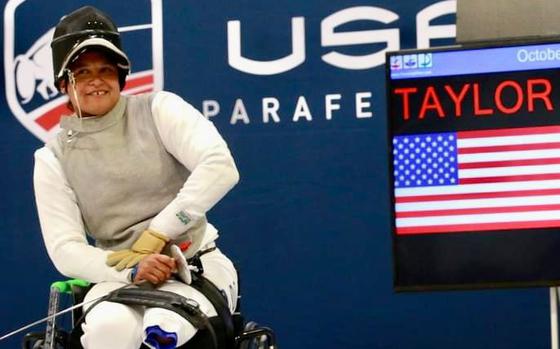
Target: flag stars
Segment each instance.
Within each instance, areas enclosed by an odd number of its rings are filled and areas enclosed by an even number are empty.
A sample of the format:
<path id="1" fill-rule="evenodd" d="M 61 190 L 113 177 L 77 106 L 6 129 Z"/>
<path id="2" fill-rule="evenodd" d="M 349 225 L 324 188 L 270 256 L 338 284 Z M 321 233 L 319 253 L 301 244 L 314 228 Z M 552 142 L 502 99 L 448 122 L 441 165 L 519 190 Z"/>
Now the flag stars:
<path id="1" fill-rule="evenodd" d="M 423 134 L 395 136 L 392 141 L 394 146 L 393 150 L 395 187 L 416 187 L 440 185 L 453 185 L 458 182 L 458 178 L 456 144 L 456 138 L 454 133 L 433 133 L 431 134 Z"/>

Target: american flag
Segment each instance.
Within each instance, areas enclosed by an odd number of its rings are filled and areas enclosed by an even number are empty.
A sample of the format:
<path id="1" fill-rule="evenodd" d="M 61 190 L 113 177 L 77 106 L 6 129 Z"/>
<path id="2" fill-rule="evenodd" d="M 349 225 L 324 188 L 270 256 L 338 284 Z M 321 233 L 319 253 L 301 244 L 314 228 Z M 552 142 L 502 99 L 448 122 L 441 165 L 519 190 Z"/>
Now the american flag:
<path id="1" fill-rule="evenodd" d="M 560 126 L 535 127 L 404 135 L 393 137 L 393 155 L 396 225 L 397 235 L 413 234 L 488 231 L 556 227 L 560 227 Z"/>

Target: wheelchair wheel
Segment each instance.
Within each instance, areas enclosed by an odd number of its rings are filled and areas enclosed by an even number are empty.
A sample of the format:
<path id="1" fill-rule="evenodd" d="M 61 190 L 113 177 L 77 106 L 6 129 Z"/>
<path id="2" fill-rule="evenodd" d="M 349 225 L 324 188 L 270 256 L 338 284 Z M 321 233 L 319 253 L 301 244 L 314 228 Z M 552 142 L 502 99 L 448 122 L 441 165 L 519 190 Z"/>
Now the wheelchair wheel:
<path id="1" fill-rule="evenodd" d="M 33 332 L 25 335 L 22 342 L 22 349 L 45 349 L 45 332 Z M 68 334 L 63 331 L 57 330 L 56 332 L 55 341 L 52 347 L 54 349 L 62 349 L 67 348 L 68 342 Z"/>
<path id="2" fill-rule="evenodd" d="M 37 340 L 32 346 L 31 349 L 43 349 L 44 341 L 45 340 L 39 339 L 41 340 Z"/>
<path id="3" fill-rule="evenodd" d="M 240 344 L 239 349 L 265 349 L 267 342 L 267 335 L 261 335 L 254 338 L 249 339 L 244 341 Z M 251 331 L 260 328 L 259 324 L 253 321 L 249 321 L 244 327 L 244 332 Z"/>
<path id="4" fill-rule="evenodd" d="M 43 342 L 43 340 L 39 340 L 32 345 L 34 346 L 30 348 L 32 349 L 43 349 L 44 340 Z"/>

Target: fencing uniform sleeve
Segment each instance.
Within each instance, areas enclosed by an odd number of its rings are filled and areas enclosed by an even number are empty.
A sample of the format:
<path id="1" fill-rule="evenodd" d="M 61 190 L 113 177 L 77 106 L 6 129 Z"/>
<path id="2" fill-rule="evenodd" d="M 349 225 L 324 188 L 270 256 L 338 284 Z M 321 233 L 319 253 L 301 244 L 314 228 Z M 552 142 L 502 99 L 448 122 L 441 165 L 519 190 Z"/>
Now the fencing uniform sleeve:
<path id="1" fill-rule="evenodd" d="M 49 255 L 55 266 L 62 274 L 68 277 L 85 279 L 91 282 L 112 281 L 118 281 L 127 282 L 129 270 L 119 272 L 104 263 L 109 252 L 90 245 L 87 240 L 81 215 L 74 192 L 69 185 L 59 162 L 52 151 L 47 146 L 35 151 L 34 184 L 35 196 L 43 238 Z"/>
<path id="2" fill-rule="evenodd" d="M 172 239 L 184 231 L 188 224 L 204 216 L 239 180 L 239 174 L 227 145 L 213 124 L 208 120 L 197 110 L 177 95 L 167 92 L 159 92 L 154 97 L 152 104 L 152 112 L 157 130 L 166 149 L 170 153 L 190 171 L 190 175 L 174 200 L 161 211 L 151 222 L 150 228 L 165 233 Z"/>

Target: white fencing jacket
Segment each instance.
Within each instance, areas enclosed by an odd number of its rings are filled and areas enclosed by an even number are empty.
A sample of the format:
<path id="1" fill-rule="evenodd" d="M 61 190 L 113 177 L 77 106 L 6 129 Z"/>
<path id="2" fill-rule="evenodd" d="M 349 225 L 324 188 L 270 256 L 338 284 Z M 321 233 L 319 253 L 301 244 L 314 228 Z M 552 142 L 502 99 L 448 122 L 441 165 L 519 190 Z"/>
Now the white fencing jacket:
<path id="1" fill-rule="evenodd" d="M 80 119 L 74 116 L 64 118 L 61 122 L 62 131 L 57 138 L 35 152 L 34 184 L 36 200 L 42 233 L 48 253 L 56 268 L 64 275 L 94 282 L 127 280 L 129 270 L 119 272 L 104 263 L 110 251 L 129 247 L 144 229 L 150 228 L 165 234 L 173 240 L 184 240 L 186 235 L 198 222 L 205 221 L 205 214 L 239 181 L 239 175 L 228 147 L 212 123 L 183 99 L 169 92 L 158 92 L 150 95 L 122 96 L 116 106 L 105 116 Z M 191 255 L 201 246 L 217 239 L 217 231 L 211 224 L 205 224 L 201 237 L 190 235 L 195 249 L 188 249 Z M 96 246 L 89 245 L 86 234 L 96 239 Z"/>

